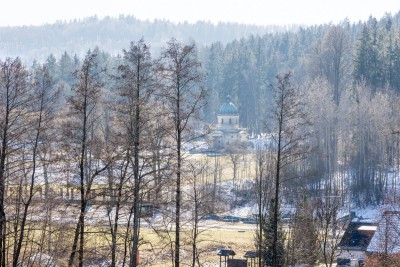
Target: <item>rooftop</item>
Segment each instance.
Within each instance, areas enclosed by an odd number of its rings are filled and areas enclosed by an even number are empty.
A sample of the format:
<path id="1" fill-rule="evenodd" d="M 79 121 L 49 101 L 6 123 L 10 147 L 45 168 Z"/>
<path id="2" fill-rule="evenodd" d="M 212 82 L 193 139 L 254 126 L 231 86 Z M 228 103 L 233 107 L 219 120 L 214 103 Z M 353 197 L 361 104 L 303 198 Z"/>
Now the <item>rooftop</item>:
<path id="1" fill-rule="evenodd" d="M 237 254 L 231 249 L 220 249 L 217 255 L 220 256 L 233 256 Z"/>
<path id="2" fill-rule="evenodd" d="M 231 101 L 231 97 L 228 95 L 225 103 L 222 104 L 218 111 L 218 115 L 238 115 L 239 113 L 237 108 Z"/>
<path id="3" fill-rule="evenodd" d="M 223 103 L 219 109 L 218 111 L 218 115 L 238 115 L 238 110 L 236 106 L 231 102 L 227 103 Z"/>
<path id="4" fill-rule="evenodd" d="M 391 254 L 400 253 L 400 211 L 385 211 L 380 220 L 378 225 L 377 230 L 372 238 L 370 243 L 366 251 L 372 253 L 381 252 L 385 252 Z"/>
<path id="5" fill-rule="evenodd" d="M 257 258 L 258 256 L 258 252 L 256 251 L 247 251 L 244 256 L 244 258 Z"/>
<path id="6" fill-rule="evenodd" d="M 371 240 L 375 232 L 376 227 L 373 223 L 359 222 L 350 222 L 339 244 L 339 249 L 344 250 L 354 250 L 365 251 L 370 243 Z"/>

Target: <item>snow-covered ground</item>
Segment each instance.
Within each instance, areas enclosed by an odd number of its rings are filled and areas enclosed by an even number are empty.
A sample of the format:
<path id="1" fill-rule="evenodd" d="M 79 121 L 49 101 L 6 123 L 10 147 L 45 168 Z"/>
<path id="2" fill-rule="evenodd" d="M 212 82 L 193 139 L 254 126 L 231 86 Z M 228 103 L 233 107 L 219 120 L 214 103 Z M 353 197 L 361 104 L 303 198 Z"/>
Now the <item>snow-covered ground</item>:
<path id="1" fill-rule="evenodd" d="M 258 213 L 257 209 L 257 205 L 255 203 L 253 204 L 249 204 L 245 206 L 241 207 L 236 207 L 232 210 L 229 213 L 234 216 L 243 217 L 250 217 L 254 214 L 256 214 Z"/>
<path id="2" fill-rule="evenodd" d="M 376 222 L 379 220 L 381 213 L 381 212 L 384 207 L 385 206 L 367 206 L 369 207 L 361 208 L 352 208 L 351 211 L 355 212 L 355 214 L 356 218 L 352 219 L 355 220 L 365 222 Z"/>

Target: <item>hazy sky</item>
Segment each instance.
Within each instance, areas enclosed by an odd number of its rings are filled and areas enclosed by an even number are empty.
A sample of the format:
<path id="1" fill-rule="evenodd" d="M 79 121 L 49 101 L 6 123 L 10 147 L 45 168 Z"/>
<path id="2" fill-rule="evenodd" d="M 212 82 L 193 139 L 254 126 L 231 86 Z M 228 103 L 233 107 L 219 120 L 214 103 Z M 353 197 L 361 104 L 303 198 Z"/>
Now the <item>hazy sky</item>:
<path id="1" fill-rule="evenodd" d="M 37 25 L 54 22 L 58 20 L 68 20 L 96 15 L 100 17 L 109 16 L 115 17 L 120 14 L 133 15 L 138 18 L 152 20 L 156 18 L 165 19 L 176 22 L 181 21 L 195 22 L 201 20 L 214 22 L 225 21 L 264 25 L 273 24 L 285 25 L 296 24 L 305 24 L 336 23 L 346 18 L 353 22 L 360 20 L 367 20 L 370 14 L 380 19 L 386 11 L 393 14 L 400 10 L 399 0 L 107 0 L 0 0 L 0 26 L 29 25 Z"/>

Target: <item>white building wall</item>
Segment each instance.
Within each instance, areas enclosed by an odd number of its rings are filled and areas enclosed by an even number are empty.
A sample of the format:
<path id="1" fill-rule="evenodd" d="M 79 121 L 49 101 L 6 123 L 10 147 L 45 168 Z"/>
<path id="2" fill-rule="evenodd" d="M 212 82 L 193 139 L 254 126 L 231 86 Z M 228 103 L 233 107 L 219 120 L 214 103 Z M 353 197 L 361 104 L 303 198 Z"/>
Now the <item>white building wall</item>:
<path id="1" fill-rule="evenodd" d="M 218 115 L 218 128 L 223 128 L 227 129 L 232 128 L 238 128 L 239 126 L 239 116 L 237 115 Z"/>
<path id="2" fill-rule="evenodd" d="M 352 260 L 352 264 L 351 266 L 357 267 L 359 266 L 358 263 L 359 260 L 365 260 L 366 258 L 366 256 L 365 251 L 344 250 L 343 250 L 340 250 L 337 255 L 337 258 L 345 259 L 349 259 Z"/>

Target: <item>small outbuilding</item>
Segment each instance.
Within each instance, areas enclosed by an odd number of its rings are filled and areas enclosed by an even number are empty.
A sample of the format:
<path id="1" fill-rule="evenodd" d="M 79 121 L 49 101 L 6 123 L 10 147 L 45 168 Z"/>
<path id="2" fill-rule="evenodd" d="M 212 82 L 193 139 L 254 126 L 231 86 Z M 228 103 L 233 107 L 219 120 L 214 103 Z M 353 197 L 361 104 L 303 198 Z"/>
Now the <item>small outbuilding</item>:
<path id="1" fill-rule="evenodd" d="M 217 255 L 220 256 L 220 267 L 227 267 L 228 265 L 228 260 L 233 258 L 236 254 L 232 249 L 227 248 L 223 248 L 218 251 Z M 222 263 L 222 257 L 224 257 L 224 263 Z"/>
<path id="2" fill-rule="evenodd" d="M 247 266 L 250 267 L 255 267 L 259 265 L 258 263 L 259 257 L 259 253 L 256 251 L 247 251 L 244 256 L 245 260 L 246 258 Z"/>

